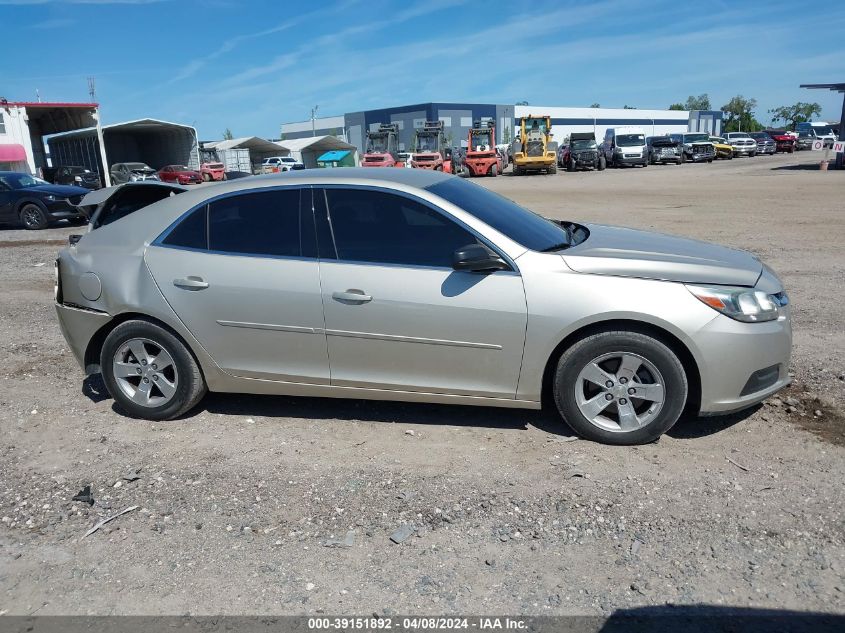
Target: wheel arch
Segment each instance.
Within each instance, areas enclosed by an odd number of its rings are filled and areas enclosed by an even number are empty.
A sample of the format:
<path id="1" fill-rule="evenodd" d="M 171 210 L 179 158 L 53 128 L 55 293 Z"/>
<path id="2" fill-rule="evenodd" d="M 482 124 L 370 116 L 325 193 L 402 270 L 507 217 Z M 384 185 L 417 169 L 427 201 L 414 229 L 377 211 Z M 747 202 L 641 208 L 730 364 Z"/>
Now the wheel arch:
<path id="1" fill-rule="evenodd" d="M 601 332 L 623 330 L 635 332 L 649 336 L 663 343 L 675 353 L 683 366 L 689 386 L 685 411 L 697 414 L 700 408 L 701 394 L 701 375 L 698 363 L 688 346 L 675 335 L 661 326 L 646 322 L 630 319 L 615 318 L 586 324 L 568 334 L 557 344 L 547 360 L 542 374 L 541 399 L 544 404 L 551 403 L 553 388 L 552 382 L 558 361 L 565 350 L 584 338 Z"/>
<path id="2" fill-rule="evenodd" d="M 19 199 L 16 203 L 14 209 L 14 213 L 19 216 L 21 211 L 25 205 L 30 204 L 34 204 L 40 207 L 46 214 L 47 208 L 44 202 L 38 198 L 29 196 Z"/>
<path id="3" fill-rule="evenodd" d="M 204 380 L 205 374 L 202 364 L 191 344 L 178 332 L 165 322 L 149 315 L 137 312 L 125 312 L 117 315 L 95 332 L 89 341 L 84 354 L 84 368 L 87 375 L 101 372 L 100 357 L 104 343 L 109 334 L 122 323 L 133 320 L 145 321 L 162 328 L 180 341 L 185 347 L 194 359 Z"/>

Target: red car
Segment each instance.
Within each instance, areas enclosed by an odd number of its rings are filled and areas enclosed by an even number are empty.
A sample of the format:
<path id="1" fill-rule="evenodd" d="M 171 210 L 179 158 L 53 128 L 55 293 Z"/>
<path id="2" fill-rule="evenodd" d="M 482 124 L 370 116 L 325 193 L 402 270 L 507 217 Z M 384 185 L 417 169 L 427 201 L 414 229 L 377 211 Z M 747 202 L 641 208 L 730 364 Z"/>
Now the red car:
<path id="1" fill-rule="evenodd" d="M 200 170 L 201 175 L 203 180 L 207 182 L 212 181 L 219 181 L 226 180 L 225 167 L 223 163 L 217 162 L 209 162 L 205 163 L 202 163 Z"/>
<path id="2" fill-rule="evenodd" d="M 182 165 L 168 165 L 161 168 L 158 173 L 161 180 L 165 182 L 171 182 L 184 185 L 191 184 L 199 184 L 202 180 L 202 175 L 197 171 L 193 170 L 186 166 Z"/>
<path id="3" fill-rule="evenodd" d="M 788 134 L 785 130 L 766 130 L 766 133 L 776 142 L 776 152 L 783 152 L 792 153 L 796 150 L 797 138 Z"/>

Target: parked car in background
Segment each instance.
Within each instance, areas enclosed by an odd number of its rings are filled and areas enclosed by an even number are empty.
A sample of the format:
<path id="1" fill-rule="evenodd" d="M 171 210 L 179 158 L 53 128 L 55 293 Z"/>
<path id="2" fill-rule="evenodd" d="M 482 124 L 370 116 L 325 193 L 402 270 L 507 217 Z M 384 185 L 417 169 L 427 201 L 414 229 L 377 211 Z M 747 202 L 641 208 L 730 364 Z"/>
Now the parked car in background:
<path id="1" fill-rule="evenodd" d="M 225 165 L 220 162 L 205 162 L 201 164 L 200 173 L 203 181 L 207 182 L 216 181 L 221 181 L 226 180 L 226 176 Z"/>
<path id="2" fill-rule="evenodd" d="M 715 157 L 715 150 L 710 140 L 709 134 L 705 133 L 685 133 L 681 134 L 672 134 L 669 136 L 681 144 L 681 162 L 691 161 L 694 162 L 712 162 Z"/>
<path id="3" fill-rule="evenodd" d="M 752 254 L 704 242 L 625 228 L 548 220 L 475 183 L 431 170 L 349 168 L 312 170 L 241 180 L 169 195 L 86 234 L 59 253 L 56 263 L 55 309 L 70 350 L 87 374 L 100 373 L 118 409 L 134 417 L 155 420 L 177 419 L 197 404 L 207 391 L 463 404 L 539 409 L 546 399 L 555 403 L 563 421 L 583 437 L 612 444 L 647 444 L 669 430 L 683 413 L 714 414 L 751 407 L 788 385 L 791 336 L 789 300 L 777 275 Z M 301 222 L 307 213 L 317 224 Z"/>
<path id="4" fill-rule="evenodd" d="M 724 135 L 725 140 L 733 147 L 733 156 L 755 156 L 757 152 L 757 142 L 746 133 L 740 132 L 729 132 Z"/>
<path id="5" fill-rule="evenodd" d="M 52 222 L 64 219 L 74 222 L 84 222 L 87 218 L 78 206 L 82 199 L 90 190 L 79 186 L 57 185 L 51 184 L 46 181 L 24 173 L 5 171 L 0 171 L 0 223 L 22 224 L 26 229 L 32 230 L 45 229 Z"/>
<path id="6" fill-rule="evenodd" d="M 815 140 L 815 136 L 808 131 L 804 130 L 799 132 L 796 141 L 796 151 L 801 150 L 811 150 L 813 141 Z"/>
<path id="7" fill-rule="evenodd" d="M 279 157 L 270 157 L 263 160 L 261 168 L 261 173 L 265 174 L 270 173 L 277 173 L 300 169 L 305 169 L 304 164 L 290 156 L 283 156 Z"/>
<path id="8" fill-rule="evenodd" d="M 680 164 L 682 160 L 681 144 L 676 140 L 668 136 L 655 136 L 646 138 L 646 143 L 648 147 L 649 160 L 651 164 L 660 164 L 671 163 Z"/>
<path id="9" fill-rule="evenodd" d="M 796 125 L 796 129 L 799 133 L 803 131 L 808 132 L 815 139 L 820 139 L 824 141 L 824 148 L 832 147 L 833 143 L 837 140 L 837 136 L 832 126 L 823 122 L 803 122 Z"/>
<path id="10" fill-rule="evenodd" d="M 45 168 L 43 172 L 44 174 L 44 180 L 54 184 L 69 185 L 83 187 L 90 190 L 102 188 L 102 184 L 98 173 L 96 173 L 83 166 L 60 166 L 53 168 Z"/>
<path id="11" fill-rule="evenodd" d="M 762 131 L 758 132 L 750 132 L 749 136 L 755 140 L 757 144 L 757 155 L 774 155 L 776 151 L 776 144 L 775 142 L 768 133 Z"/>
<path id="12" fill-rule="evenodd" d="M 710 141 L 713 145 L 717 159 L 733 159 L 733 147 L 724 138 L 720 137 L 711 136 Z"/>
<path id="13" fill-rule="evenodd" d="M 594 133 L 583 133 L 571 132 L 569 143 L 564 148 L 562 164 L 560 166 L 571 172 L 580 169 L 594 169 L 600 171 L 605 169 L 606 165 L 606 160 L 604 156 L 600 155 Z"/>
<path id="14" fill-rule="evenodd" d="M 767 130 L 765 131 L 775 143 L 775 151 L 778 152 L 792 153 L 796 150 L 797 140 L 797 135 L 791 134 L 784 130 Z"/>
<path id="15" fill-rule="evenodd" d="M 149 166 L 144 163 L 136 162 L 131 162 L 127 163 L 117 163 L 111 166 L 110 173 L 113 184 L 120 184 L 128 182 L 136 182 L 148 180 L 152 180 L 156 181 L 160 180 L 157 172 Z"/>
<path id="16" fill-rule="evenodd" d="M 618 167 L 625 165 L 640 165 L 644 167 L 648 166 L 649 162 L 647 147 L 645 141 L 645 135 L 642 128 L 626 126 L 627 127 L 607 128 L 600 151 L 604 158 L 607 166 Z"/>
<path id="17" fill-rule="evenodd" d="M 161 181 L 186 185 L 189 184 L 199 184 L 203 179 L 201 173 L 184 165 L 168 165 L 161 168 L 158 173 L 159 177 Z"/>

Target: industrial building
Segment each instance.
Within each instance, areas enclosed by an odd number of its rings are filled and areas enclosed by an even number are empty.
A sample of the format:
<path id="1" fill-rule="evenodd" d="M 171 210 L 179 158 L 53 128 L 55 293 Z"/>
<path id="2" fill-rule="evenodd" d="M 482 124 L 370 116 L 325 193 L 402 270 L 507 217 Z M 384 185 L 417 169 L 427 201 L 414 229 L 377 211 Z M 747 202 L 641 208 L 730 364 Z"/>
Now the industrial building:
<path id="1" fill-rule="evenodd" d="M 513 140 L 519 117 L 530 115 L 551 115 L 555 139 L 562 143 L 572 132 L 593 132 L 599 140 L 608 128 L 628 125 L 641 127 L 648 136 L 693 131 L 706 132 L 717 135 L 722 132 L 722 111 L 692 111 L 592 108 L 430 102 L 382 109 L 347 113 L 341 116 L 322 117 L 307 121 L 283 124 L 281 128 L 283 141 L 323 135 L 335 135 L 343 138 L 363 152 L 365 148 L 367 130 L 375 130 L 383 123 L 396 123 L 399 128 L 399 150 L 408 150 L 412 144 L 414 131 L 428 121 L 443 121 L 447 140 L 453 147 L 467 147 L 468 131 L 475 121 L 493 121 L 496 126 L 497 143 L 508 143 Z"/>
<path id="2" fill-rule="evenodd" d="M 39 170 L 49 166 L 44 148 L 44 139 L 50 135 L 86 128 L 90 128 L 96 138 L 99 115 L 99 107 L 97 103 L 21 102 L 11 102 L 5 99 L 0 99 L 0 170 L 6 170 L 37 174 Z"/>

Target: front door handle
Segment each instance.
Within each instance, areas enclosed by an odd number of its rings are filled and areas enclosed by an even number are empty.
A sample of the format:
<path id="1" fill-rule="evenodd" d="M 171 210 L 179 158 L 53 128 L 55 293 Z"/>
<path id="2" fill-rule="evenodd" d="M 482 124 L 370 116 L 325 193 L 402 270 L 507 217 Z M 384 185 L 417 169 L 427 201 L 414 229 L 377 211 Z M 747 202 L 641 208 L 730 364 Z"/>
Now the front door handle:
<path id="1" fill-rule="evenodd" d="M 360 303 L 364 303 L 372 301 L 372 296 L 365 294 L 362 290 L 356 289 L 349 289 L 344 292 L 335 292 L 332 294 L 332 298 L 340 302 Z"/>
<path id="2" fill-rule="evenodd" d="M 209 284 L 200 277 L 194 276 L 189 276 L 186 278 L 173 279 L 173 285 L 179 288 L 193 291 L 205 289 L 209 287 Z"/>

